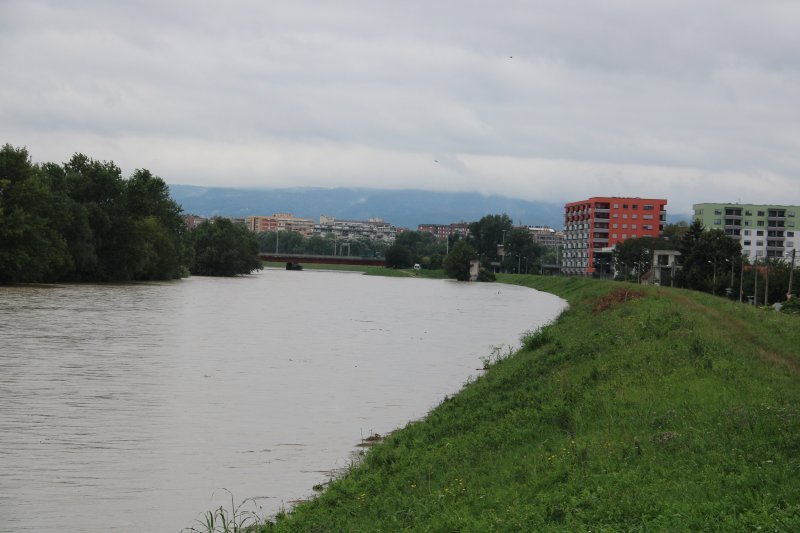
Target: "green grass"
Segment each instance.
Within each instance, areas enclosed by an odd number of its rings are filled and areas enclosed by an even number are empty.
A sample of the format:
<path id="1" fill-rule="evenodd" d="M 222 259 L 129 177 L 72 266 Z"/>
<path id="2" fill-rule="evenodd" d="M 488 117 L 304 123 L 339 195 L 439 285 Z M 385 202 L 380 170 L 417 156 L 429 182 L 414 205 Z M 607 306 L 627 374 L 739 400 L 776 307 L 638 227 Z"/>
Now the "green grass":
<path id="1" fill-rule="evenodd" d="M 327 264 L 302 263 L 303 269 L 308 270 L 318 270 L 360 272 L 367 275 L 390 277 L 414 277 L 430 279 L 446 279 L 447 277 L 443 270 L 432 270 L 424 269 L 416 271 L 412 269 L 394 269 L 377 266 L 347 265 Z M 285 268 L 285 263 L 269 262 L 262 262 L 263 266 L 274 268 Z"/>
<path id="2" fill-rule="evenodd" d="M 261 527 L 259 531 L 536 531 L 541 530 L 592 531 L 800 530 L 800 318 L 756 309 L 700 293 L 574 278 L 501 275 L 498 280 L 552 292 L 569 300 L 570 308 L 555 323 L 525 337 L 522 351 L 494 363 L 486 374 L 443 402 L 423 419 L 394 432 L 365 455 L 362 462 L 317 497 Z"/>

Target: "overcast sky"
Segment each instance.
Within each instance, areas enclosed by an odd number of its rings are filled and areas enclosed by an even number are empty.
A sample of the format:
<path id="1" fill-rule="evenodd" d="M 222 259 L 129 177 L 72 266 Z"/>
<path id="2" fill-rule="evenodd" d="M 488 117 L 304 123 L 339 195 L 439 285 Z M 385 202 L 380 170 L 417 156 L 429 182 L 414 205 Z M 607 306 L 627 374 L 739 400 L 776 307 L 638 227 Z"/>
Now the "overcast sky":
<path id="1" fill-rule="evenodd" d="M 800 1 L 745 0 L 440 1 L 211 1 L 0 0 L 0 142 L 27 147 L 35 161 L 65 162 L 75 151 L 119 164 L 127 176 L 136 168 L 147 168 L 170 183 L 216 186 L 345 186 L 473 191 L 559 203 L 607 194 L 668 198 L 670 212 L 688 212 L 696 202 L 800 203 Z"/>

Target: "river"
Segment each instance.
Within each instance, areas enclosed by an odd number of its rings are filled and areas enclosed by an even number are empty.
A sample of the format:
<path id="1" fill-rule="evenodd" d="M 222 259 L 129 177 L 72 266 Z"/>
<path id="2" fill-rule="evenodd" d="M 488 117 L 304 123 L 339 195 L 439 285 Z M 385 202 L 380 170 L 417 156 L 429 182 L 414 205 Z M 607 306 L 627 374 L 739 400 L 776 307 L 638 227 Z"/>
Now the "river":
<path id="1" fill-rule="evenodd" d="M 418 279 L 373 277 L 341 272 L 266 270 L 253 275 L 227 279 L 195 277 L 173 282 L 106 285 L 82 284 L 0 287 L 0 531 L 177 531 L 195 525 L 202 512 L 223 504 L 238 503 L 250 497 L 263 517 L 313 493 L 311 488 L 347 466 L 361 439 L 375 433 L 384 434 L 422 416 L 478 372 L 493 346 L 517 345 L 521 334 L 556 317 L 566 305 L 558 297 L 515 286 Z"/>

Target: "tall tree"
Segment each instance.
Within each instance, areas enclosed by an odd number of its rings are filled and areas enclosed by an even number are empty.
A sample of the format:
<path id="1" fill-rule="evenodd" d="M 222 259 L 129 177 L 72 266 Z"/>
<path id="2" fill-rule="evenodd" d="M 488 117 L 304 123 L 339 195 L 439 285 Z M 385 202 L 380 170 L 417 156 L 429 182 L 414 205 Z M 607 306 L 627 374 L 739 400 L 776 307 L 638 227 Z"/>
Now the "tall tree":
<path id="1" fill-rule="evenodd" d="M 58 231 L 54 220 L 49 215 L 51 205 L 55 203 L 52 192 L 42 178 L 39 169 L 32 164 L 27 150 L 6 144 L 0 150 L 0 282 L 27 282 L 50 281 L 71 263 L 65 241 Z"/>
<path id="2" fill-rule="evenodd" d="M 241 274 L 247 274 L 255 270 L 259 270 L 261 266 L 258 256 L 258 242 L 254 234 L 242 225 L 234 223 L 228 219 L 218 218 L 211 221 L 205 221 L 191 231 L 191 241 L 194 253 L 194 259 L 190 269 L 193 274 L 215 276 L 233 276 Z"/>
<path id="3" fill-rule="evenodd" d="M 687 238 L 692 230 L 692 226 L 682 242 L 682 267 L 677 276 L 679 283 L 687 288 L 709 292 L 723 292 L 726 283 L 731 281 L 724 276 L 729 272 L 731 261 L 735 264 L 741 257 L 742 253 L 740 241 L 729 238 L 722 230 L 713 230 L 702 232 L 699 236 Z"/>
<path id="4" fill-rule="evenodd" d="M 473 222 L 469 225 L 470 243 L 479 254 L 488 260 L 495 261 L 498 259 L 498 246 L 504 243 L 504 235 L 511 231 L 513 224 L 512 219 L 506 214 L 498 215 L 486 215 L 477 222 Z"/>
<path id="5" fill-rule="evenodd" d="M 470 261 L 478 257 L 477 252 L 465 240 L 459 240 L 453 247 L 448 255 L 444 258 L 444 265 L 445 273 L 450 277 L 462 281 L 469 281 Z"/>

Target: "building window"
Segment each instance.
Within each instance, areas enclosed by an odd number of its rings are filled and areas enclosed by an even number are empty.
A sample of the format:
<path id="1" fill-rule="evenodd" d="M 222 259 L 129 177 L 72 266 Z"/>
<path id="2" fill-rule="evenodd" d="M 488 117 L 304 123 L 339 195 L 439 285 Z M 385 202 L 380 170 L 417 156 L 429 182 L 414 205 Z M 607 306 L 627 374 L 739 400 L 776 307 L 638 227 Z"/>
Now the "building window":
<path id="1" fill-rule="evenodd" d="M 759 220 L 758 222 L 757 220 L 757 226 L 763 227 L 765 224 L 763 220 Z"/>
<path id="2" fill-rule="evenodd" d="M 794 245 L 793 241 L 786 241 L 785 244 L 786 247 L 789 248 L 793 248 L 794 246 Z"/>
<path id="3" fill-rule="evenodd" d="M 627 234 L 622 233 L 624 234 L 622 234 L 622 239 L 627 239 Z"/>
<path id="4" fill-rule="evenodd" d="M 763 211 L 758 211 L 757 214 L 757 216 L 761 217 L 765 216 L 765 212 Z"/>
<path id="5" fill-rule="evenodd" d="M 756 246 L 763 246 L 763 241 L 756 241 Z"/>
<path id="6" fill-rule="evenodd" d="M 623 209 L 628 209 L 628 204 L 624 204 L 622 205 Z"/>
<path id="7" fill-rule="evenodd" d="M 635 229 L 633 230 L 637 229 L 637 225 L 636 224 L 632 224 L 631 227 L 631 229 Z"/>
<path id="8" fill-rule="evenodd" d="M 612 236 L 612 238 L 616 239 L 617 237 L 617 233 L 613 233 Z"/>
<path id="9" fill-rule="evenodd" d="M 636 214 L 632 214 L 632 219 L 637 219 L 638 217 L 638 215 Z"/>
<path id="10" fill-rule="evenodd" d="M 647 220 L 651 220 L 653 219 L 653 215 L 651 215 L 645 214 L 644 216 L 643 214 L 643 219 Z"/>
<path id="11" fill-rule="evenodd" d="M 638 208 L 638 204 L 632 204 L 632 209 L 637 210 Z"/>
<path id="12" fill-rule="evenodd" d="M 748 210 L 745 210 L 745 216 L 752 216 L 752 211 Z"/>
<path id="13" fill-rule="evenodd" d="M 744 235 L 748 235 L 749 237 L 750 233 L 750 230 L 744 230 Z"/>
<path id="14" fill-rule="evenodd" d="M 628 225 L 627 227 L 627 224 L 622 224 L 622 228 L 625 229 L 627 229 Z"/>
<path id="15" fill-rule="evenodd" d="M 620 216 L 616 213 L 614 213 L 613 216 L 613 218 L 617 218 Z"/>
<path id="16" fill-rule="evenodd" d="M 643 210 L 653 210 L 654 208 L 655 207 L 651 204 L 644 204 L 643 206 Z M 698 214 L 702 214 L 702 210 L 700 210 L 700 213 L 695 213 Z"/>
<path id="17" fill-rule="evenodd" d="M 715 215 L 722 215 L 722 211 L 719 209 L 715 209 L 714 212 Z"/>
<path id="18" fill-rule="evenodd" d="M 613 205 L 614 210 L 615 209 L 619 208 L 619 204 L 615 203 Z"/>
<path id="19" fill-rule="evenodd" d="M 795 222 L 793 221 L 788 221 L 787 224 L 788 227 L 793 227 L 795 226 Z"/>
<path id="20" fill-rule="evenodd" d="M 715 219 L 714 221 L 714 225 L 721 225 L 721 219 Z"/>
<path id="21" fill-rule="evenodd" d="M 653 228 L 653 226 L 651 225 L 643 225 L 643 229 L 648 230 L 652 230 Z"/>
<path id="22" fill-rule="evenodd" d="M 788 211 L 787 214 L 788 217 L 795 217 L 795 211 Z"/>
<path id="23" fill-rule="evenodd" d="M 745 246 L 749 246 L 751 245 L 751 241 L 749 240 L 747 240 L 743 242 L 744 247 Z"/>
<path id="24" fill-rule="evenodd" d="M 749 220 L 745 220 L 745 226 L 751 226 L 751 221 Z"/>
<path id="25" fill-rule="evenodd" d="M 618 224 L 617 223 L 613 223 L 612 226 L 612 228 L 616 228 L 614 229 L 618 228 Z"/>
<path id="26" fill-rule="evenodd" d="M 787 237 L 792 237 L 794 236 L 794 232 L 792 231 L 787 231 L 786 234 Z"/>
<path id="27" fill-rule="evenodd" d="M 623 213 L 623 217 L 621 218 L 626 219 L 628 218 L 628 215 L 625 213 Z"/>
<path id="28" fill-rule="evenodd" d="M 762 236 L 764 235 L 764 231 L 762 230 L 757 230 L 756 235 L 758 236 Z"/>

